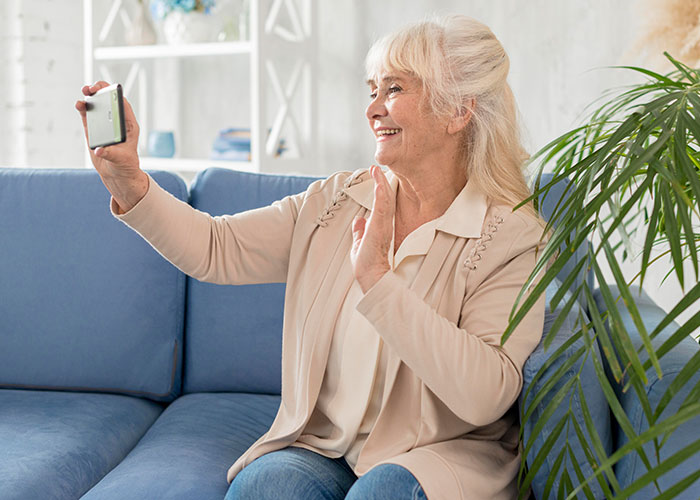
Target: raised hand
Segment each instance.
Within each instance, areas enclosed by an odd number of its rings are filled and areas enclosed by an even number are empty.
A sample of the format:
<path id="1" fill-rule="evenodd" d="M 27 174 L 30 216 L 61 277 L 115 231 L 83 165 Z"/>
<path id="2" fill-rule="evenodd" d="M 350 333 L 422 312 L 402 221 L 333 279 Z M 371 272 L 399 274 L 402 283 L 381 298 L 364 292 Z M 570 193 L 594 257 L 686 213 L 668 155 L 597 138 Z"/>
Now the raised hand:
<path id="1" fill-rule="evenodd" d="M 133 111 L 128 101 L 124 97 L 124 106 L 126 133 L 126 142 L 89 151 L 92 163 L 99 174 L 103 182 L 123 212 L 127 211 L 142 199 L 148 189 L 148 176 L 141 170 L 137 147 L 138 145 L 139 127 Z M 75 107 L 81 115 L 86 141 L 88 137 L 86 111 L 86 103 L 83 99 L 76 102 Z M 92 95 L 103 88 L 109 86 L 108 82 L 100 81 L 91 86 L 86 85 L 81 89 L 84 96 Z"/>
<path id="2" fill-rule="evenodd" d="M 368 219 L 361 217 L 356 217 L 353 222 L 352 227 L 353 244 L 350 255 L 355 279 L 357 279 L 364 294 L 390 269 L 389 258 L 389 253 L 394 230 L 393 225 L 395 209 L 395 194 L 380 167 L 373 165 L 370 169 L 370 173 L 375 183 L 373 209 Z"/>

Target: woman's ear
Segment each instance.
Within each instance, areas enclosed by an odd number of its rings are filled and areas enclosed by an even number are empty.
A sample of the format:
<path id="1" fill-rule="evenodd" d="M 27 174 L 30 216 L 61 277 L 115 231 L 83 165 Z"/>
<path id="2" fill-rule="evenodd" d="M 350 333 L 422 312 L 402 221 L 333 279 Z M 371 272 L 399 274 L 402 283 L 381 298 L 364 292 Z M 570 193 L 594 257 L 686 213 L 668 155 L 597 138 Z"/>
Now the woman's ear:
<path id="1" fill-rule="evenodd" d="M 454 134 L 459 132 L 466 127 L 472 117 L 475 104 L 475 99 L 473 98 L 467 101 L 464 105 L 458 108 L 448 124 L 447 130 L 449 134 Z"/>

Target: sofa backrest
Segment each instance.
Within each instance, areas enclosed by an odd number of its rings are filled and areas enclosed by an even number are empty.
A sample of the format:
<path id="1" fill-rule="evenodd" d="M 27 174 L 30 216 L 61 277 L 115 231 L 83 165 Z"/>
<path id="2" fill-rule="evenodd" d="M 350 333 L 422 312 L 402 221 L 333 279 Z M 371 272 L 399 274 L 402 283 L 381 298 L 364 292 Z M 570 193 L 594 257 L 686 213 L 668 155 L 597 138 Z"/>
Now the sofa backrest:
<path id="1" fill-rule="evenodd" d="M 537 461 L 540 465 L 531 485 L 535 498 L 544 498 L 548 482 L 553 481 L 553 492 L 558 490 L 564 471 L 571 479 L 576 477 L 577 471 L 571 460 L 565 461 L 562 467 L 557 467 L 558 460 L 563 453 L 575 456 L 575 460 L 585 477 L 593 473 L 586 459 L 587 451 L 576 433 L 570 430 L 576 423 L 582 431 L 586 444 L 592 441 L 591 429 L 587 427 L 580 411 L 571 413 L 571 405 L 580 408 L 584 403 L 592 417 L 597 438 L 607 454 L 611 453 L 613 443 L 608 404 L 597 378 L 592 359 L 579 356 L 585 342 L 582 338 L 565 347 L 580 326 L 576 323 L 580 315 L 585 315 L 587 306 L 585 298 L 581 294 L 566 315 L 549 347 L 545 350 L 543 341 L 574 291 L 585 281 L 592 291 L 594 285 L 593 272 L 583 267 L 563 298 L 553 310 L 550 303 L 552 297 L 560 289 L 561 284 L 587 254 L 589 241 L 581 245 L 547 288 L 545 318 L 542 339 L 526 362 L 523 369 L 523 386 L 519 402 L 522 412 L 532 411 L 531 415 L 522 423 L 524 444 L 527 450 L 527 461 L 530 466 Z M 547 194 L 539 198 L 541 215 L 548 221 L 558 203 L 566 201 L 569 179 L 563 179 L 552 186 Z M 550 379 L 569 362 L 569 367 L 559 380 L 535 407 L 531 408 L 535 396 L 551 383 Z M 580 382 L 566 392 L 566 396 L 558 405 L 550 407 L 557 393 L 577 375 Z M 595 498 L 604 498 L 599 484 L 593 483 L 591 487 Z M 542 174 L 541 185 L 549 183 L 553 178 L 553 174 Z M 540 378 L 536 376 L 546 363 L 550 363 Z M 567 422 L 565 432 L 556 427 L 562 422 Z M 542 415 L 549 411 L 553 413 L 546 419 L 541 421 Z M 565 243 L 560 246 L 560 251 L 568 251 Z M 545 444 L 550 440 L 555 440 L 549 449 Z"/>
<path id="2" fill-rule="evenodd" d="M 284 294 L 284 284 L 224 286 L 200 282 L 188 277 L 186 318 L 183 392 L 229 391 L 280 394 L 282 325 Z M 317 178 L 282 175 L 254 174 L 210 167 L 199 174 L 190 188 L 190 205 L 214 216 L 235 213 L 268 205 L 286 196 L 304 191 Z"/>
<path id="3" fill-rule="evenodd" d="M 565 304 L 569 302 L 571 295 L 568 291 L 553 310 L 550 301 L 560 287 L 560 282 L 556 279 L 547 286 L 545 316 L 542 339 L 527 360 L 523 368 L 523 385 L 519 402 L 522 414 L 532 411 L 531 416 L 522 422 L 523 442 L 527 452 L 527 465 L 540 464 L 531 486 L 535 498 L 552 498 L 554 494 L 546 496 L 547 484 L 552 479 L 554 486 L 552 492 L 558 491 L 564 470 L 570 478 L 577 478 L 577 467 L 587 477 L 594 473 L 586 458 L 587 446 L 596 439 L 608 455 L 613 451 L 613 442 L 609 406 L 599 382 L 591 356 L 582 356 L 585 341 L 582 337 L 565 347 L 565 345 L 580 328 L 579 315 L 586 315 L 576 300 L 563 320 L 549 346 L 545 349 L 544 340 L 559 316 L 565 312 Z M 550 387 L 540 401 L 532 408 L 535 398 L 552 383 L 551 379 L 564 369 L 564 364 L 569 366 L 556 383 Z M 595 498 L 604 498 L 603 491 L 595 481 L 590 485 Z M 559 468 L 556 463 L 562 454 L 576 457 L 576 467 L 569 458 Z M 581 409 L 584 403 L 593 423 L 592 428 L 587 426 Z M 565 391 L 565 395 L 558 405 L 550 407 L 560 391 Z M 585 444 L 573 429 L 575 423 L 581 430 Z M 565 386 L 577 377 L 579 381 L 567 390 Z M 600 357 L 596 343 L 592 349 L 595 356 Z M 563 422 L 567 422 L 564 430 L 557 427 Z M 550 447 L 545 446 L 549 440 L 555 440 Z M 538 373 L 547 364 L 543 374 L 538 377 Z M 543 419 L 543 415 L 550 411 L 551 415 Z M 572 406 L 578 410 L 572 412 Z"/>
<path id="4" fill-rule="evenodd" d="M 185 277 L 152 249 L 145 241 L 109 213 L 109 194 L 93 169 L 13 169 L 0 169 L 0 349 L 0 388 L 97 391 L 121 393 L 165 401 L 171 400 L 179 393 L 184 305 Z M 172 173 L 152 173 L 157 182 L 181 199 L 186 199 L 186 187 L 183 181 Z"/>
<path id="5" fill-rule="evenodd" d="M 547 220 L 549 220 L 554 210 L 563 198 L 566 200 L 568 196 L 566 189 L 570 182 L 566 177 L 552 186 L 546 196 L 541 196 L 539 200 L 540 204 L 540 214 Z M 575 268 L 580 261 L 586 257 L 590 243 L 586 241 L 577 248 L 574 254 L 558 273 L 557 278 L 563 282 L 566 278 Z M 569 288 L 573 293 L 585 280 L 592 292 L 594 287 L 594 276 L 592 270 L 588 269 L 584 265 L 575 280 Z M 553 174 L 543 174 L 541 180 L 541 186 L 549 183 L 553 178 Z M 579 301 L 583 308 L 587 309 L 585 297 L 581 294 Z M 560 252 L 567 250 L 565 242 L 560 246 Z M 571 234 L 571 239 L 575 238 L 575 234 Z"/>

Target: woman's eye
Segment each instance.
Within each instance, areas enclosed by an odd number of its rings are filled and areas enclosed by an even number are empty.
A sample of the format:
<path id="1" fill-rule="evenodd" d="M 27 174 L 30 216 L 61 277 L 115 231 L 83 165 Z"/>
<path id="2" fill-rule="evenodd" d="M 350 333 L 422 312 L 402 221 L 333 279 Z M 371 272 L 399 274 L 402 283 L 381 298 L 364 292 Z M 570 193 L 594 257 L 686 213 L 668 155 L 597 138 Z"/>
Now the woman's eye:
<path id="1" fill-rule="evenodd" d="M 392 86 L 381 92 L 386 93 L 384 94 L 389 95 L 393 94 L 402 90 L 399 86 L 393 85 Z M 372 99 L 376 98 L 378 94 L 377 90 L 373 91 L 375 92 L 370 93 L 369 97 Z"/>

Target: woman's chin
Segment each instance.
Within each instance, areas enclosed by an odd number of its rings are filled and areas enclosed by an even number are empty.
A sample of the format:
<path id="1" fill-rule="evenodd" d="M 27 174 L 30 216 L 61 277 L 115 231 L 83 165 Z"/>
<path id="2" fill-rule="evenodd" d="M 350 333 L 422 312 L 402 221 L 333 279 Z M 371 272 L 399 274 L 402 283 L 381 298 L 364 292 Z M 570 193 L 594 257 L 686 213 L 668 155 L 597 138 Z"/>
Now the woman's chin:
<path id="1" fill-rule="evenodd" d="M 392 159 L 391 155 L 386 154 L 381 151 L 376 151 L 375 156 L 375 161 L 377 165 L 386 166 L 390 166 L 391 162 L 392 164 Z"/>

